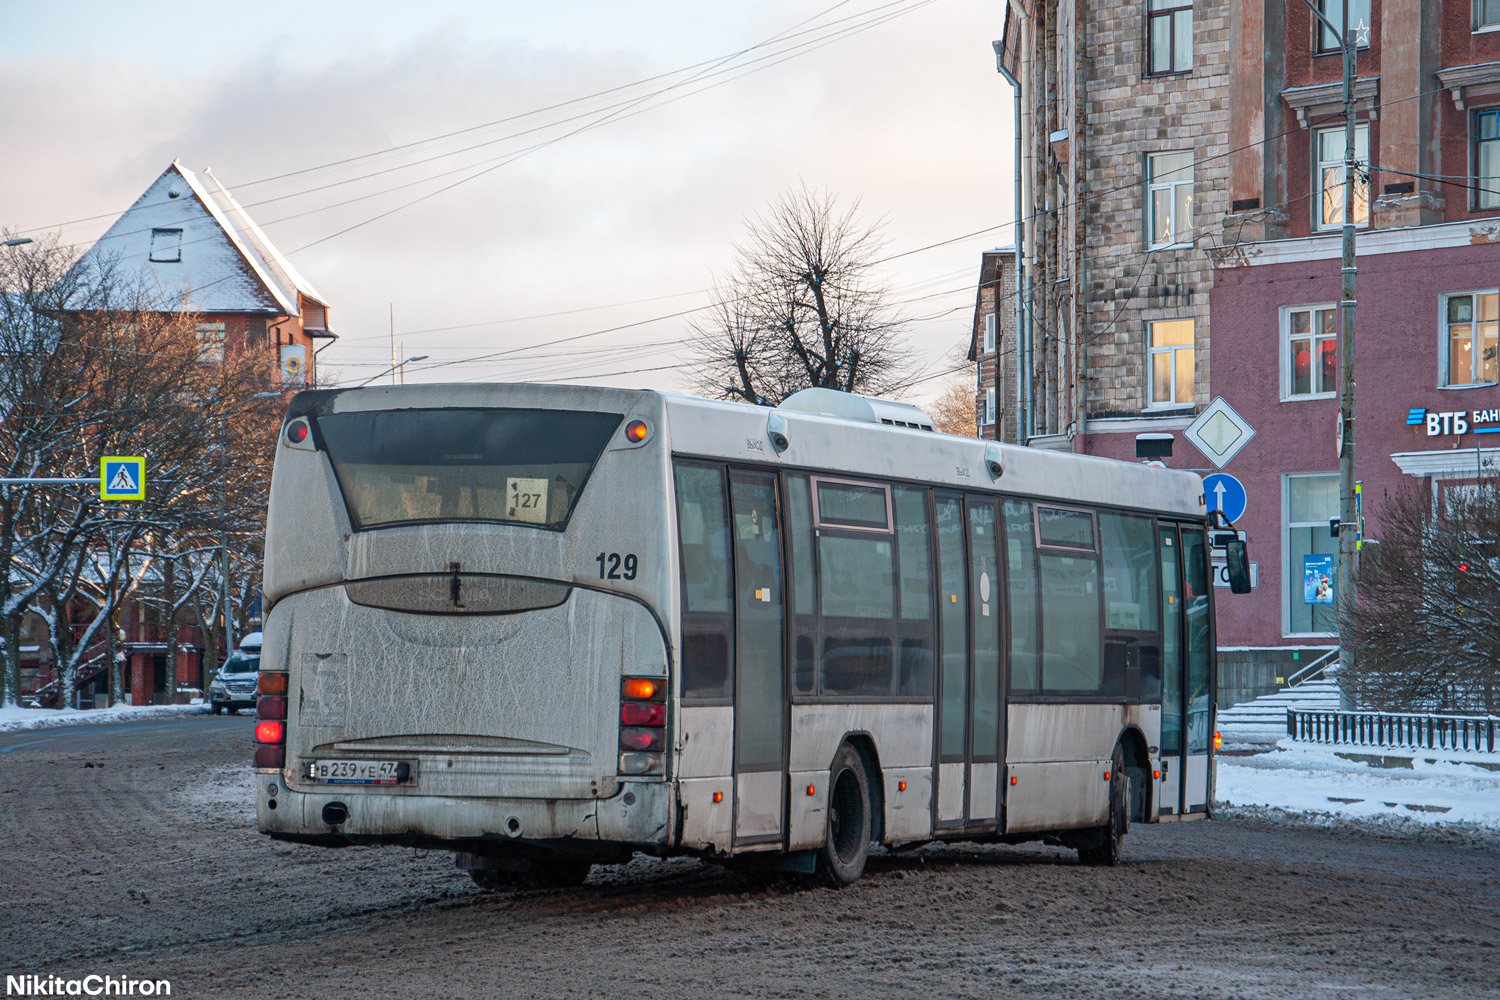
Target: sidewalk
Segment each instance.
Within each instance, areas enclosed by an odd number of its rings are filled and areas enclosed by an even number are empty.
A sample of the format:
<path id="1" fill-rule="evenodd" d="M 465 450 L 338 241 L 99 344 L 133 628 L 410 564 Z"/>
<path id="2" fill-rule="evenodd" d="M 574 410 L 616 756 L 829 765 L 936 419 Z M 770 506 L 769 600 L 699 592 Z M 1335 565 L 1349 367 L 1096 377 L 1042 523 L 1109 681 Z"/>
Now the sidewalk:
<path id="1" fill-rule="evenodd" d="M 206 703 L 182 705 L 138 706 L 119 705 L 105 709 L 88 710 L 70 709 L 33 709 L 10 706 L 0 708 L 0 733 L 78 725 L 116 723 L 176 716 L 185 713 L 206 713 L 209 709 Z"/>
<path id="2" fill-rule="evenodd" d="M 1447 827 L 1500 834 L 1500 753 L 1418 750 L 1302 743 L 1283 736 L 1256 754 L 1217 757 L 1216 798 L 1219 808 L 1235 815 L 1268 813 L 1274 818 L 1322 824 L 1337 820 L 1356 820 L 1408 830 L 1414 826 Z"/>

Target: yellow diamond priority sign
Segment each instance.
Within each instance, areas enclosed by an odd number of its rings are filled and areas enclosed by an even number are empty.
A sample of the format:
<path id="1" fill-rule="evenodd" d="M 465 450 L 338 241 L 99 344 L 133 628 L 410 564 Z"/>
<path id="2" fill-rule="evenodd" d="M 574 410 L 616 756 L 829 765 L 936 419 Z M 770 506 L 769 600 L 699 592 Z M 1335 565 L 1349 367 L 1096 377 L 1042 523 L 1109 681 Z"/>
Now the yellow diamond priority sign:
<path id="1" fill-rule="evenodd" d="M 102 500 L 143 500 L 145 496 L 145 457 L 105 456 L 100 459 L 100 496 Z"/>

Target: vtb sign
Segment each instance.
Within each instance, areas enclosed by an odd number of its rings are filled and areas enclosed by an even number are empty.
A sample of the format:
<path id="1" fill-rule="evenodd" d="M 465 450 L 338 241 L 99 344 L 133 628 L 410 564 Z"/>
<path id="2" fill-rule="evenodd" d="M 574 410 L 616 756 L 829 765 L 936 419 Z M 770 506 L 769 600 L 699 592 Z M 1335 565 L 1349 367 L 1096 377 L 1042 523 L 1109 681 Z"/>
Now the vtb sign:
<path id="1" fill-rule="evenodd" d="M 1427 436 L 1463 435 L 1472 432 L 1477 434 L 1490 433 L 1500 433 L 1500 409 L 1447 411 L 1434 411 L 1423 408 L 1413 408 L 1408 412 L 1407 426 L 1424 426 Z"/>

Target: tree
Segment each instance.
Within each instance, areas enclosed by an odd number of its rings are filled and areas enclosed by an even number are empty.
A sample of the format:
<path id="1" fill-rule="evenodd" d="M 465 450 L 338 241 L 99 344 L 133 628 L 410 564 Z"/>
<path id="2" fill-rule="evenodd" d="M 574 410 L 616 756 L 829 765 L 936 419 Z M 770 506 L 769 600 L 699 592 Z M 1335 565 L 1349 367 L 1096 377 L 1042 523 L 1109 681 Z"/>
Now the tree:
<path id="1" fill-rule="evenodd" d="M 277 368 L 244 355 L 207 356 L 197 340 L 196 317 L 183 303 L 165 304 L 148 290 L 120 286 L 107 260 L 83 265 L 52 237 L 27 246 L 0 249 L 0 352 L 0 468 L 4 477 L 92 478 L 104 455 L 145 455 L 148 499 L 138 502 L 102 502 L 93 484 L 33 484 L 0 486 L 0 650 L 4 660 L 4 703 L 15 703 L 20 691 L 20 630 L 28 613 L 40 614 L 48 623 L 51 650 L 59 675 L 51 696 L 59 705 L 68 701 L 82 669 L 112 654 L 114 612 L 125 596 L 151 587 L 162 578 L 160 557 L 216 531 L 224 521 L 220 448 L 230 419 L 259 391 L 272 390 Z"/>
<path id="2" fill-rule="evenodd" d="M 944 433 L 967 437 L 978 437 L 977 410 L 973 373 L 969 372 L 949 382 L 927 410 L 933 419 L 935 428 Z"/>
<path id="3" fill-rule="evenodd" d="M 746 240 L 736 245 L 733 271 L 715 283 L 716 304 L 709 318 L 691 323 L 692 377 L 698 390 L 710 396 L 772 406 L 799 389 L 817 387 L 876 395 L 895 389 L 909 357 L 899 342 L 905 322 L 889 303 L 887 289 L 876 279 L 875 270 L 883 243 L 880 224 L 865 224 L 857 218 L 858 203 L 840 212 L 832 195 L 800 186 L 785 193 L 748 224 Z"/>
<path id="4" fill-rule="evenodd" d="M 1340 681 L 1362 707 L 1397 710 L 1415 709 L 1500 712 L 1500 489 L 1492 478 L 1473 488 L 1446 491 L 1435 505 L 1426 489 L 1413 485 L 1383 499 L 1378 512 L 1378 542 L 1364 545 L 1358 574 L 1359 588 L 1348 637 L 1356 651 L 1353 673 Z"/>

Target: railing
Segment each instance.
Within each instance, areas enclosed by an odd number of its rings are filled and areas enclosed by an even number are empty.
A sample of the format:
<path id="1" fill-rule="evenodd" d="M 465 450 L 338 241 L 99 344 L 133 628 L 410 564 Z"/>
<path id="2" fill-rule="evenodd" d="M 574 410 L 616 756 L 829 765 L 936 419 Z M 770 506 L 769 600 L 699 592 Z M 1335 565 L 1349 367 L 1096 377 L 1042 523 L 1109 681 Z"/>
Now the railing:
<path id="1" fill-rule="evenodd" d="M 1285 684 L 1285 688 L 1294 688 L 1304 683 L 1319 679 L 1324 676 L 1325 672 L 1338 664 L 1339 648 L 1334 647 L 1322 656 L 1288 677 Z"/>
<path id="2" fill-rule="evenodd" d="M 1497 727 L 1500 716 L 1469 716 L 1361 711 L 1327 711 L 1287 709 L 1287 732 L 1292 739 L 1331 744 L 1495 752 Z"/>

